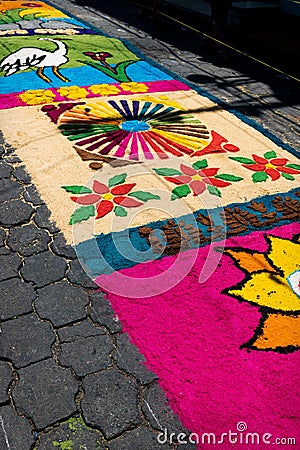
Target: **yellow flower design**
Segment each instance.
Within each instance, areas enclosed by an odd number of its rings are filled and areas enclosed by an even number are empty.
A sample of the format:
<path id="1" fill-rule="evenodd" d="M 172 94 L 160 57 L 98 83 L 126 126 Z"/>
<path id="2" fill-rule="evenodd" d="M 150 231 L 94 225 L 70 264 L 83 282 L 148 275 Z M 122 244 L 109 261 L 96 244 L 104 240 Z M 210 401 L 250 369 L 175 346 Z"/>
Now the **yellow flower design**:
<path id="1" fill-rule="evenodd" d="M 49 35 L 47 34 L 56 35 L 57 33 L 58 32 L 54 29 L 37 29 L 35 32 L 38 34 L 44 34 Z"/>
<path id="2" fill-rule="evenodd" d="M 236 287 L 226 290 L 226 293 L 260 307 L 263 315 L 263 320 L 250 343 L 252 347 L 259 349 L 269 349 L 286 351 L 300 347 L 300 245 L 299 240 L 295 242 L 280 237 L 268 236 L 270 246 L 269 251 L 265 254 L 243 249 L 228 249 L 224 252 L 231 256 L 239 267 L 248 273 L 247 278 Z"/>
<path id="3" fill-rule="evenodd" d="M 120 83 L 120 87 L 125 91 L 130 91 L 128 92 L 136 93 L 147 92 L 149 88 L 145 84 L 136 82 L 122 82 L 124 83 Z"/>
<path id="4" fill-rule="evenodd" d="M 152 101 L 150 102 L 158 104 L 162 103 L 165 105 L 173 107 L 184 111 L 184 107 L 181 104 L 174 100 L 168 97 L 167 95 L 151 96 L 151 94 L 145 94 L 147 95 L 142 95 L 135 99 L 137 100 L 148 101 Z"/>
<path id="5" fill-rule="evenodd" d="M 55 19 L 60 18 L 68 18 L 68 16 L 64 13 L 60 11 L 50 7 L 47 5 L 40 4 L 42 5 L 40 5 L 36 7 L 31 6 L 30 8 L 25 9 L 23 9 L 18 13 L 21 18 L 25 18 L 24 17 L 29 14 L 35 14 L 37 19 L 44 18 L 51 18 Z M 24 8 L 24 3 L 18 1 L 19 5 L 18 7 L 22 7 Z"/>
<path id="6" fill-rule="evenodd" d="M 21 35 L 25 35 L 29 34 L 28 30 L 22 30 L 19 29 L 15 30 L 6 30 L 0 31 L 0 36 L 3 35 L 14 35 L 16 34 Z"/>
<path id="7" fill-rule="evenodd" d="M 63 87 L 58 89 L 58 91 L 61 96 L 66 97 L 73 100 L 84 98 L 86 98 L 88 94 L 88 92 L 86 89 L 76 86 L 69 86 L 67 87 Z"/>
<path id="8" fill-rule="evenodd" d="M 35 34 L 50 34 L 54 35 L 59 34 L 70 35 L 74 35 L 79 34 L 79 31 L 77 30 L 66 28 L 61 28 L 53 29 L 46 28 L 42 29 L 35 29 Z"/>
<path id="9" fill-rule="evenodd" d="M 117 94 L 121 91 L 120 90 L 117 86 L 113 85 L 105 84 L 100 84 L 98 85 L 93 85 L 89 87 L 89 89 L 92 93 L 96 94 L 100 94 L 102 96 L 107 96 Z"/>
<path id="10" fill-rule="evenodd" d="M 53 102 L 53 99 L 57 96 L 50 90 L 29 90 L 21 94 L 18 95 L 21 100 L 29 105 L 35 105 Z"/>

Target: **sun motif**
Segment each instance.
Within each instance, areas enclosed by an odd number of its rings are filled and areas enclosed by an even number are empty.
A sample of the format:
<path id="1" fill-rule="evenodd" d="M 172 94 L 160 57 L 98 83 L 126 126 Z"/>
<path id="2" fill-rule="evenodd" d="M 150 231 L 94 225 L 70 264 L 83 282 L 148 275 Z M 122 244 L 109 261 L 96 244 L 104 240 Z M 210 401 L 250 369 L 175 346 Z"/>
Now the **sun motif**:
<path id="1" fill-rule="evenodd" d="M 247 274 L 246 278 L 237 286 L 223 291 L 239 299 L 260 307 L 262 318 L 254 336 L 244 347 L 249 347 L 261 350 L 271 350 L 285 353 L 299 349 L 300 343 L 300 239 L 290 240 L 273 236 L 268 236 L 269 248 L 267 254 L 239 248 L 227 248 L 224 253 L 233 258 L 237 266 Z"/>
<path id="2" fill-rule="evenodd" d="M 71 140 L 76 148 L 106 156 L 134 160 L 151 160 L 155 158 L 164 159 L 174 156 L 191 155 L 195 152 L 208 146 L 211 139 L 210 133 L 202 122 L 190 114 L 175 107 L 161 103 L 154 103 L 150 101 L 130 100 L 110 100 L 106 102 L 88 103 L 77 105 L 62 114 L 58 123 L 63 134 Z"/>

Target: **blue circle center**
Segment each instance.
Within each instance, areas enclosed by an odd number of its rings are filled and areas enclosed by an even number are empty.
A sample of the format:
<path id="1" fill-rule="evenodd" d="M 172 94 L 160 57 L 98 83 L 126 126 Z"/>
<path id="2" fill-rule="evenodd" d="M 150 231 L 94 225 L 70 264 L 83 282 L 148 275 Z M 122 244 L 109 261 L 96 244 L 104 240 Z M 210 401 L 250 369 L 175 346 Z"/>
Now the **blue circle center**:
<path id="1" fill-rule="evenodd" d="M 124 122 L 121 124 L 121 128 L 126 131 L 130 132 L 134 132 L 145 131 L 150 129 L 150 126 L 145 122 L 137 120 L 131 120 Z"/>

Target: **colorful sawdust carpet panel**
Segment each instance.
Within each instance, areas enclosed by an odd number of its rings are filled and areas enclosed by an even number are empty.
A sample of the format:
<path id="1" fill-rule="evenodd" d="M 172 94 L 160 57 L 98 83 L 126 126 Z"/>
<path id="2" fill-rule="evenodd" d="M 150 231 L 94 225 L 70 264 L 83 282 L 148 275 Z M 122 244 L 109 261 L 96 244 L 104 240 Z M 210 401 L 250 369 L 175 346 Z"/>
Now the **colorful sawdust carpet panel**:
<path id="1" fill-rule="evenodd" d="M 107 36 L 44 2 L 1 1 L 0 6 L 0 119 L 5 138 L 16 150 L 68 242 L 74 245 L 83 267 L 107 295 L 131 340 L 145 356 L 147 366 L 157 374 L 173 408 L 185 426 L 198 436 L 211 432 L 218 436 L 235 429 L 243 421 L 263 449 L 269 443 L 261 440 L 266 433 L 271 443 L 277 438 L 299 438 L 299 403 L 300 289 L 300 188 L 300 164 L 295 152 L 249 121 L 225 110 L 216 99 L 203 92 L 197 92 L 184 82 L 147 59 L 128 43 Z"/>

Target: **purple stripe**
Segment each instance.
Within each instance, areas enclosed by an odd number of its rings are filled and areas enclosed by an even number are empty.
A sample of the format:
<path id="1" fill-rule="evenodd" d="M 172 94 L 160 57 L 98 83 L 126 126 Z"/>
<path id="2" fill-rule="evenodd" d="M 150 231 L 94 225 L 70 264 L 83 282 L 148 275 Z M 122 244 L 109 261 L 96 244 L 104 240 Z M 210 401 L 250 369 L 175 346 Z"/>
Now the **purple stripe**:
<path id="1" fill-rule="evenodd" d="M 127 146 L 129 141 L 133 134 L 134 133 L 128 133 L 128 135 L 120 144 L 117 151 L 115 152 L 114 156 L 117 157 L 124 157 L 126 149 Z"/>
<path id="2" fill-rule="evenodd" d="M 107 155 L 116 145 L 120 144 L 120 143 L 124 138 L 127 134 L 127 132 L 123 130 L 121 130 L 118 137 L 112 142 L 102 149 L 99 153 L 105 155 Z"/>
<path id="3" fill-rule="evenodd" d="M 108 142 L 110 142 L 119 136 L 119 134 L 123 132 L 122 130 L 118 130 L 110 133 L 105 133 L 105 136 L 108 136 L 106 137 L 105 138 L 103 134 L 99 139 L 98 142 L 88 147 L 87 146 L 87 150 L 94 150 L 98 148 L 102 145 Z"/>
<path id="4" fill-rule="evenodd" d="M 113 107 L 115 109 L 125 118 L 127 118 L 126 114 L 124 112 L 118 105 L 115 101 L 111 100 L 109 102 Z"/>
<path id="5" fill-rule="evenodd" d="M 114 131 L 109 131 L 105 133 L 102 133 L 90 138 L 79 141 L 76 142 L 77 145 L 81 146 L 92 143 L 98 141 L 98 140 L 109 136 L 114 137 L 116 133 L 117 133 L 121 130 L 119 129 L 118 129 Z"/>
<path id="6" fill-rule="evenodd" d="M 123 107 L 125 112 L 126 112 L 128 118 L 133 118 L 133 115 L 129 108 L 128 103 L 126 100 L 121 100 L 121 102 L 119 103 L 121 103 Z"/>
<path id="7" fill-rule="evenodd" d="M 84 145 L 92 143 L 102 139 L 103 138 L 103 134 L 102 134 L 100 135 L 99 135 L 86 139 L 79 141 L 76 142 L 76 145 L 80 146 L 84 146 Z"/>
<path id="8" fill-rule="evenodd" d="M 132 102 L 133 106 L 133 114 L 134 118 L 137 118 L 138 117 L 139 107 L 140 102 L 135 100 Z"/>

